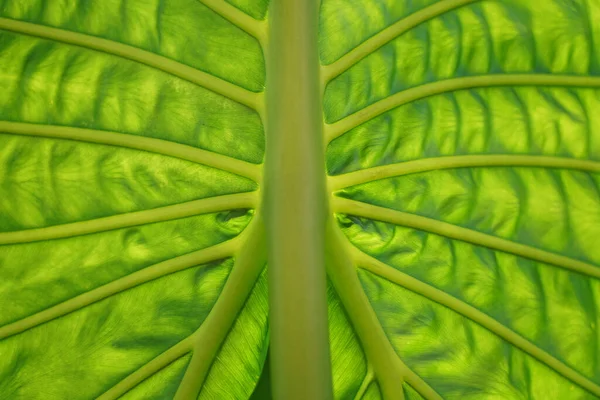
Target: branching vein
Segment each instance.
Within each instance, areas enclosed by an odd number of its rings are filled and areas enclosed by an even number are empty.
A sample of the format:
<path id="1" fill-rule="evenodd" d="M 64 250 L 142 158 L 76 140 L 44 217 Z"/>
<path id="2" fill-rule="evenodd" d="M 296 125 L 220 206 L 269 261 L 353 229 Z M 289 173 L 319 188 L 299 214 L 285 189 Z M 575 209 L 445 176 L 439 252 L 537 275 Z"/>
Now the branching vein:
<path id="1" fill-rule="evenodd" d="M 232 256 L 238 247 L 238 239 L 233 239 L 226 242 L 219 244 L 181 256 L 162 262 L 125 276 L 114 281 L 68 300 L 42 311 L 0 328 L 0 340 L 23 332 L 52 320 L 63 316 L 121 292 L 145 283 L 185 269 Z"/>
<path id="2" fill-rule="evenodd" d="M 260 93 L 255 93 L 219 78 L 179 62 L 139 48 L 114 41 L 80 33 L 6 18 L 0 18 L 0 29 L 8 30 L 19 33 L 87 48 L 134 61 L 165 72 L 203 87 L 256 110 L 262 97 Z"/>
<path id="3" fill-rule="evenodd" d="M 375 167 L 329 177 L 329 187 L 333 191 L 352 186 L 387 178 L 417 173 L 446 169 L 481 167 L 527 167 L 569 169 L 600 173 L 600 162 L 596 161 L 558 157 L 527 155 L 517 155 L 505 154 L 497 155 L 491 154 L 489 155 L 467 155 L 427 158 Z"/>
<path id="4" fill-rule="evenodd" d="M 192 351 L 192 336 L 189 336 L 177 344 L 167 350 L 124 379 L 105 393 L 99 396 L 97 400 L 116 400 L 118 399 L 143 381 Z"/>
<path id="5" fill-rule="evenodd" d="M 227 20 L 231 23 L 257 39 L 259 43 L 264 44 L 266 40 L 266 21 L 257 20 L 235 7 L 231 5 L 225 0 L 198 0 L 203 4 Z"/>
<path id="6" fill-rule="evenodd" d="M 326 124 L 325 129 L 327 143 L 348 131 L 386 112 L 402 105 L 428 97 L 444 93 L 475 88 L 510 86 L 540 86 L 573 87 L 600 87 L 600 77 L 539 74 L 500 74 L 496 75 L 489 75 L 455 78 L 430 83 L 407 89 L 399 92 L 368 106 L 332 124 Z"/>
<path id="7" fill-rule="evenodd" d="M 191 360 L 173 400 L 184 400 L 197 398 L 216 356 L 221 346 L 239 314 L 266 264 L 266 249 L 264 225 L 261 215 L 257 214 L 249 225 L 239 237 L 241 245 L 234 255 L 234 266 L 218 299 L 205 320 L 199 328 L 193 335 L 193 351 Z"/>
<path id="8" fill-rule="evenodd" d="M 600 279 L 600 267 L 571 258 L 483 233 L 470 229 L 437 220 L 356 201 L 335 197 L 333 201 L 334 211 L 380 221 L 424 231 L 500 251 L 540 262 L 554 265 L 572 271 Z"/>
<path id="9" fill-rule="evenodd" d="M 379 384 L 383 397 L 390 400 L 403 399 L 403 381 L 407 382 L 427 400 L 442 400 L 441 396 L 404 364 L 395 351 L 385 333 L 359 281 L 352 256 L 352 246 L 339 228 L 333 221 L 329 221 L 327 228 L 327 270 L 329 275 L 352 324 L 356 330 L 374 374 Z"/>
<path id="10" fill-rule="evenodd" d="M 355 257 L 359 266 L 375 274 L 444 306 L 468 318 L 494 333 L 509 343 L 535 358 L 565 377 L 595 395 L 600 397 L 600 386 L 515 332 L 476 308 L 436 288 L 414 278 L 385 264 L 354 247 L 353 248 Z"/>
<path id="11" fill-rule="evenodd" d="M 362 400 L 362 399 L 366 392 L 369 386 L 374 380 L 374 374 L 373 369 L 370 363 L 368 365 L 367 371 L 363 380 L 354 398 L 354 400 Z"/>
<path id="12" fill-rule="evenodd" d="M 147 210 L 127 213 L 101 218 L 41 228 L 9 232 L 0 232 L 0 245 L 22 243 L 58 239 L 141 225 L 177 219 L 207 213 L 229 210 L 251 208 L 256 207 L 256 192 L 235 194 L 219 196 L 168 206 Z"/>
<path id="13" fill-rule="evenodd" d="M 322 75 L 325 82 L 327 82 L 339 75 L 354 65 L 359 61 L 380 48 L 384 45 L 406 32 L 427 21 L 440 16 L 459 7 L 473 3 L 480 0 L 442 0 L 420 10 L 400 20 L 368 39 L 333 63 L 322 67 Z"/>
<path id="14" fill-rule="evenodd" d="M 145 151 L 183 159 L 236 174 L 253 180 L 259 184 L 261 177 L 261 168 L 257 165 L 209 151 L 165 140 L 136 135 L 91 129 L 62 126 L 25 123 L 5 121 L 0 121 L 0 132 L 22 135 L 47 137 L 116 146 Z"/>

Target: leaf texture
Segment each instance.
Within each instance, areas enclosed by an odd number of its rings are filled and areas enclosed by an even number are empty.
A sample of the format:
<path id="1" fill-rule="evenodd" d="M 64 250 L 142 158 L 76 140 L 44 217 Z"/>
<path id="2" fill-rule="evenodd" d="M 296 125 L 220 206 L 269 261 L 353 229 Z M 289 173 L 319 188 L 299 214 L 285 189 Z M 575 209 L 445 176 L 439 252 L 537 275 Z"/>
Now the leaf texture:
<path id="1" fill-rule="evenodd" d="M 598 306 L 600 263 L 597 241 L 600 210 L 598 135 L 600 128 L 594 110 L 598 101 L 598 57 L 594 46 L 600 34 L 593 23 L 600 9 L 595 1 L 518 1 L 358 2 L 347 4 L 326 0 L 322 8 L 321 59 L 328 84 L 324 96 L 329 184 L 336 196 L 332 202 L 342 243 L 355 272 L 341 278 L 340 267 L 333 267 L 337 291 L 362 291 L 364 315 L 356 315 L 353 322 L 357 331 L 380 328 L 398 360 L 373 362 L 382 356 L 362 341 L 383 392 L 359 392 L 355 398 L 500 399 L 588 399 L 600 397 L 600 371 L 598 367 Z M 403 394 L 384 370 L 396 364 L 398 381 L 404 381 Z"/>
<path id="2" fill-rule="evenodd" d="M 333 399 L 537 399 L 600 399 L 600 283 L 600 119 L 599 2 L 588 0 L 321 0 L 317 25 L 320 80 L 318 84 L 326 152 L 305 170 L 322 168 L 327 182 L 327 232 L 313 232 L 326 238 L 328 333 Z M 273 205 L 263 201 L 264 192 L 274 188 L 264 169 L 268 141 L 287 132 L 270 132 L 266 125 L 269 97 L 267 56 L 271 50 L 268 0 L 60 0 L 0 1 L 0 399 L 249 399 L 261 377 L 269 345 L 269 289 L 277 285 L 267 273 L 270 225 L 263 222 Z M 310 193 L 319 183 L 308 178 L 291 186 Z"/>
<path id="3" fill-rule="evenodd" d="M 111 1 L 107 2 L 55 1 L 0 1 L 0 248 L 0 397 L 9 399 L 115 399 L 216 398 L 225 391 L 230 398 L 248 398 L 259 378 L 267 348 L 267 298 L 261 223 L 256 211 L 260 168 L 264 155 L 264 133 L 256 105 L 265 81 L 264 58 L 258 40 L 213 9 L 208 1 Z M 239 2 L 238 6 L 256 16 L 264 16 L 267 7 Z M 237 377 L 234 383 L 223 378 L 231 374 Z"/>

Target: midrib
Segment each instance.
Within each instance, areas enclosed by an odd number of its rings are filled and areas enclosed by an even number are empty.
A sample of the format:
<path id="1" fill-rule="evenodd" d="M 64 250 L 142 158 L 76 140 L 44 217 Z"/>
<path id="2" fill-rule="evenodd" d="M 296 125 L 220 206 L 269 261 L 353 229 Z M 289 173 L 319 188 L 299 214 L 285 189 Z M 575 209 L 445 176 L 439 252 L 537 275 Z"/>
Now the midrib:
<path id="1" fill-rule="evenodd" d="M 263 119 L 266 124 L 266 153 L 263 202 L 261 211 L 265 215 L 269 254 L 269 279 L 271 356 L 274 399 L 331 399 L 332 395 L 327 319 L 325 264 L 325 230 L 328 213 L 328 198 L 326 194 L 322 105 L 317 39 L 319 5 L 317 0 L 276 0 L 271 2 L 269 13 L 269 39 L 264 48 L 267 68 L 266 101 L 266 114 Z"/>

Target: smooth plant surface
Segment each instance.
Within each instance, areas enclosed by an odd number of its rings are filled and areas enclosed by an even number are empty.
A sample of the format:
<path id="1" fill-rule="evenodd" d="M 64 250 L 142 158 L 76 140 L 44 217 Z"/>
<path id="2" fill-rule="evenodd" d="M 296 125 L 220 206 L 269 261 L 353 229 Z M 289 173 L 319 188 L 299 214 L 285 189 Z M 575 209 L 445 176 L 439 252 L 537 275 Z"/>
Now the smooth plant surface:
<path id="1" fill-rule="evenodd" d="M 595 0 L 320 0 L 71 0 L 0 0 L 0 399 L 249 399 L 259 382 L 271 340 L 273 365 L 271 369 L 275 398 L 279 398 L 293 368 L 322 399 L 582 400 L 600 398 L 600 2 Z M 322 276 L 310 272 L 297 288 L 312 287 L 303 299 L 318 311 L 321 296 L 328 328 L 319 330 L 319 315 L 291 315 L 278 311 L 276 299 L 303 294 L 277 289 L 291 265 L 278 261 L 295 252 L 323 259 Z M 298 319 L 310 332 L 313 317 L 315 352 L 321 342 L 328 346 L 312 367 L 332 373 L 313 383 L 306 360 L 278 358 L 277 350 L 297 345 L 278 328 Z M 297 199 L 316 199 L 318 204 L 281 219 L 277 200 L 287 193 Z M 293 59 L 304 60 L 314 75 L 296 75 Z M 300 36 L 274 35 L 297 26 Z M 302 123 L 317 115 L 318 130 Z M 287 161 L 294 170 L 277 169 Z"/>

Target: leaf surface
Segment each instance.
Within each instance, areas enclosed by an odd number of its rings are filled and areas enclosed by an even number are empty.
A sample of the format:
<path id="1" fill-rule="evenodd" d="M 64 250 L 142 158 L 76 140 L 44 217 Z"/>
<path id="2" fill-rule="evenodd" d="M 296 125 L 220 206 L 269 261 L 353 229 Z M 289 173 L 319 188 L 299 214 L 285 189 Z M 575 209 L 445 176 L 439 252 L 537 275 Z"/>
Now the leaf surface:
<path id="1" fill-rule="evenodd" d="M 268 219 L 275 207 L 264 194 L 284 187 L 311 200 L 325 178 L 328 191 L 313 214 L 300 215 L 313 232 L 286 226 L 289 237 L 298 238 L 298 258 L 321 250 L 302 248 L 306 237 L 325 237 L 326 293 L 331 384 L 321 396 L 339 399 L 600 399 L 599 321 L 600 297 L 600 114 L 600 62 L 598 56 L 600 3 L 587 0 L 322 0 L 312 23 L 319 30 L 311 46 L 296 37 L 274 38 L 269 12 L 276 14 L 267 0 L 112 0 L 97 2 L 74 0 L 0 0 L 0 395 L 3 399 L 254 399 L 273 395 L 256 384 L 277 386 L 283 375 L 275 368 L 263 368 L 274 321 L 310 320 L 269 310 L 269 298 L 281 283 L 265 267 L 280 239 L 272 235 L 282 224 Z M 314 82 L 267 79 L 287 76 L 285 71 L 272 71 L 272 55 L 288 46 L 314 60 Z M 291 119 L 281 125 L 326 145 L 325 158 L 305 153 L 304 138 L 278 142 L 288 144 L 278 156 L 267 147 L 290 133 L 269 128 L 276 107 Z M 301 83 L 298 97 L 298 109 L 266 94 L 281 93 L 266 82 Z M 310 119 L 301 104 L 321 105 L 323 133 L 294 129 Z M 311 160 L 305 174 L 268 167 L 277 158 Z M 314 344 L 325 337 L 314 317 Z M 302 376 L 302 360 L 287 361 Z M 280 183 L 293 172 L 299 182 Z"/>
<path id="2" fill-rule="evenodd" d="M 363 313 L 353 312 L 354 303 L 346 306 L 358 332 L 376 329 L 391 347 L 363 345 L 384 398 L 401 398 L 398 382 L 403 382 L 404 398 L 484 399 L 551 398 L 586 399 L 600 396 L 597 329 L 600 268 L 597 243 L 600 202 L 599 126 L 594 111 L 598 106 L 598 60 L 594 45 L 600 34 L 591 22 L 600 10 L 596 1 L 456 1 L 341 4 L 328 0 L 322 9 L 321 59 L 329 82 L 324 95 L 329 183 L 333 191 L 340 251 L 345 251 L 357 273 L 341 272 L 343 265 L 332 266 L 338 291 L 361 297 Z M 355 13 L 364 14 L 355 24 L 341 23 Z M 396 378 L 385 372 L 396 365 Z M 357 398 L 370 398 L 372 392 L 360 393 Z"/>
<path id="3" fill-rule="evenodd" d="M 0 2 L 0 132 L 0 179 L 2 194 L 0 202 L 0 305 L 0 397 L 13 399 L 212 398 L 224 388 L 223 376 L 231 374 L 239 377 L 226 388 L 232 398 L 249 397 L 260 374 L 267 349 L 267 298 L 260 216 L 256 217 L 257 191 L 264 152 L 264 135 L 261 120 L 249 100 L 264 88 L 264 60 L 257 40 L 200 1 L 163 1 L 55 2 L 51 1 Z M 254 4 L 252 12 L 264 15 Z"/>

